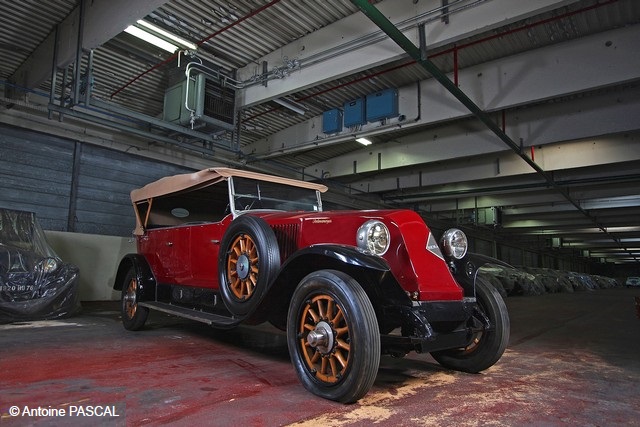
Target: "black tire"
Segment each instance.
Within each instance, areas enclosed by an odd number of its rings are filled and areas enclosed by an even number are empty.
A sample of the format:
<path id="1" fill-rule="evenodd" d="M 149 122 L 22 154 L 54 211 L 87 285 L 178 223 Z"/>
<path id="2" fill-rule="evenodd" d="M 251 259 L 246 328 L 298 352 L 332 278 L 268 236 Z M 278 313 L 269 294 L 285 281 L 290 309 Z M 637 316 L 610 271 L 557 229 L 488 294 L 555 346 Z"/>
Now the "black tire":
<path id="1" fill-rule="evenodd" d="M 135 269 L 131 267 L 123 280 L 121 298 L 121 315 L 124 328 L 128 330 L 134 331 L 142 329 L 147 319 L 150 310 L 146 307 L 141 307 L 138 303 L 138 298 L 140 294 L 140 286 Z"/>
<path id="2" fill-rule="evenodd" d="M 447 368 L 472 373 L 477 373 L 490 367 L 498 361 L 504 352 L 509 341 L 510 329 L 510 321 L 505 303 L 498 291 L 485 279 L 478 277 L 476 283 L 476 297 L 480 311 L 489 319 L 491 326 L 488 330 L 475 333 L 468 346 L 464 348 L 439 351 L 430 353 L 438 363 Z"/>
<path id="3" fill-rule="evenodd" d="M 287 323 L 287 339 L 290 355 L 300 381 L 306 389 L 321 397 L 344 403 L 353 403 L 365 395 L 374 383 L 380 363 L 381 345 L 379 329 L 373 307 L 368 297 L 358 282 L 345 273 L 332 270 L 322 270 L 307 275 L 300 283 L 293 295 L 289 309 Z M 313 331 L 316 337 L 309 337 Z"/>
<path id="4" fill-rule="evenodd" d="M 226 231 L 221 244 L 218 269 L 219 273 L 220 292 L 224 303 L 227 308 L 233 315 L 242 316 L 252 311 L 260 302 L 277 273 L 280 266 L 280 255 L 276 238 L 274 232 L 265 221 L 258 217 L 247 215 L 242 215 L 234 220 Z"/>

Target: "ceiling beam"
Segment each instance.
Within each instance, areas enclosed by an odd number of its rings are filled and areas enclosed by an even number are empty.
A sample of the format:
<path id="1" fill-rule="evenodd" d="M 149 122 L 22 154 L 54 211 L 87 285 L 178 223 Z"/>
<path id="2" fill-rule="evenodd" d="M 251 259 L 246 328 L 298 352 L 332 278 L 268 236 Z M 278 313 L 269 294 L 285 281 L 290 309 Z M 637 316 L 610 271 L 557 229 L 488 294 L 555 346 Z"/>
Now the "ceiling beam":
<path id="1" fill-rule="evenodd" d="M 597 34 L 499 59 L 460 70 L 458 83 L 483 110 L 496 113 L 492 120 L 501 121 L 502 111 L 534 103 L 640 80 L 640 55 L 637 55 L 637 41 L 640 37 L 640 24 Z M 460 103 L 435 79 L 427 79 L 419 83 L 399 88 L 399 113 L 407 118 L 401 122 L 396 120 L 392 126 L 381 126 L 379 122 L 365 124 L 356 132 L 348 128 L 337 134 L 327 135 L 322 133 L 322 114 L 276 133 L 245 147 L 245 152 L 251 152 L 256 158 L 271 158 L 354 140 L 356 135 L 384 135 L 394 131 L 403 131 L 459 119 L 470 116 L 469 110 Z M 603 95 L 584 97 L 580 99 L 522 109 L 514 113 L 507 111 L 505 117 L 506 133 L 516 140 L 522 140 L 525 146 L 640 128 L 640 116 L 635 109 L 640 108 L 640 87 Z M 356 152 L 352 155 L 317 164 L 312 167 L 328 171 L 334 176 L 352 173 L 351 163 L 361 160 L 361 153 Z M 492 141 L 495 147 L 504 146 L 486 130 L 487 137 L 483 141 Z M 609 114 L 604 106 L 616 111 L 615 116 L 609 115 L 606 120 L 598 114 Z M 430 133 L 440 135 L 444 132 L 439 128 Z M 408 161 L 423 161 L 418 157 L 413 157 Z M 344 173 L 338 163 L 347 166 Z M 592 112 L 588 119 L 583 113 Z M 421 158 L 428 154 L 424 149 Z M 600 129 L 604 124 L 609 130 Z"/>
<path id="2" fill-rule="evenodd" d="M 238 105 L 247 107 L 276 98 L 396 60 L 407 55 L 380 31 L 371 27 L 371 23 L 362 14 L 354 14 L 314 32 L 257 60 L 252 64 L 237 71 L 240 80 L 248 80 L 262 74 L 262 63 L 266 62 L 270 68 L 282 66 L 285 59 L 299 61 L 300 68 L 293 70 L 286 78 L 269 81 L 268 85 L 254 85 L 238 92 Z M 400 27 L 407 36 L 417 44 L 418 37 L 416 25 L 426 23 L 427 45 L 432 49 L 542 13 L 573 3 L 578 0 L 532 0 L 517 2 L 510 0 L 472 1 L 450 18 L 451 24 L 442 23 L 440 9 L 442 5 L 441 0 L 426 0 L 410 2 L 399 2 L 395 0 L 387 0 L 376 4 L 381 11 Z M 475 3 L 478 7 L 467 7 Z"/>
<path id="3" fill-rule="evenodd" d="M 376 150 L 360 153 L 345 169 L 351 168 L 351 175 L 362 174 L 362 179 L 351 179 L 350 186 L 358 190 L 374 193 L 400 190 L 408 196 L 412 188 L 417 188 L 419 192 L 436 196 L 438 187 L 445 185 L 455 192 L 455 183 L 461 183 L 461 187 L 476 191 L 483 186 L 474 185 L 465 187 L 465 183 L 477 183 L 482 180 L 509 179 L 508 185 L 536 188 L 544 187 L 544 183 L 530 179 L 525 183 L 514 182 L 513 178 L 532 172 L 513 152 L 495 149 L 470 153 L 469 145 L 482 145 L 476 132 L 464 134 L 447 135 L 439 132 L 440 139 L 436 142 L 426 138 L 422 144 L 408 144 L 391 142 Z M 556 176 L 556 181 L 563 185 L 572 184 L 570 177 L 562 178 L 565 170 L 602 165 L 613 165 L 626 162 L 640 161 L 640 132 L 629 134 L 618 134 L 607 136 L 586 138 L 574 141 L 565 141 L 535 147 L 534 158 L 546 171 L 557 171 L 561 174 Z M 415 165 L 410 171 L 399 169 L 395 173 L 382 170 L 377 173 L 365 173 L 378 170 L 379 161 L 383 167 L 401 167 L 404 158 L 405 166 Z M 502 184 L 497 180 L 493 185 L 484 185 L 489 189 L 495 186 L 497 192 Z M 339 178 L 330 173 L 334 169 L 320 169 L 332 178 Z M 609 176 L 623 175 L 623 171 L 610 171 Z M 459 149 L 457 158 L 452 152 Z M 311 168 L 310 173 L 317 173 Z M 636 178 L 640 171 L 635 171 Z"/>
<path id="4" fill-rule="evenodd" d="M 79 28 L 82 27 L 82 50 L 90 50 L 100 46 L 121 32 L 128 26 L 143 18 L 150 13 L 167 2 L 169 0 L 96 0 L 90 1 L 80 0 L 83 4 L 84 22 L 80 23 L 81 7 L 77 6 L 57 27 L 58 37 L 56 67 L 61 68 L 66 66 L 75 61 L 76 57 Z M 54 46 L 56 38 L 56 27 L 31 54 L 14 73 L 9 80 L 21 87 L 33 89 L 51 77 L 51 72 L 54 56 Z"/>

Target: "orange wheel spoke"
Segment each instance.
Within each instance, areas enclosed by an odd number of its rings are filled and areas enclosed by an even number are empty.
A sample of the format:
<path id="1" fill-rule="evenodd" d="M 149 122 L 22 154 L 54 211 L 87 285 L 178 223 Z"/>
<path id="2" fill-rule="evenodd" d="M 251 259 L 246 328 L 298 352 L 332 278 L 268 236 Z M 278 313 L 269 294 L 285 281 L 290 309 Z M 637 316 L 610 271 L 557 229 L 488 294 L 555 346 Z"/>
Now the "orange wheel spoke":
<path id="1" fill-rule="evenodd" d="M 326 375 L 328 372 L 327 373 L 328 365 L 328 359 L 325 357 L 323 357 L 321 361 L 321 365 L 320 372 L 321 373 Z"/>
<path id="2" fill-rule="evenodd" d="M 337 337 L 341 337 L 349 333 L 347 325 L 343 327 L 337 327 L 335 328 Z"/>
<path id="3" fill-rule="evenodd" d="M 342 311 L 339 306 L 336 314 L 331 321 L 332 321 L 334 325 L 338 324 L 344 319 Z"/>
<path id="4" fill-rule="evenodd" d="M 320 317 L 313 309 L 309 308 L 308 313 L 311 318 L 312 318 L 314 323 L 316 323 L 320 321 Z"/>
<path id="5" fill-rule="evenodd" d="M 343 368 L 347 366 L 347 361 L 341 351 L 336 351 L 335 355 L 334 353 L 334 358 L 340 362 L 340 363 Z"/>
<path id="6" fill-rule="evenodd" d="M 336 360 L 335 357 L 331 356 L 329 360 L 331 371 L 332 376 L 336 378 L 339 373 L 339 370 L 336 364 Z"/>
<path id="7" fill-rule="evenodd" d="M 325 316 L 326 318 L 332 320 L 330 321 L 334 321 L 329 317 L 332 316 L 334 309 L 334 303 L 333 299 L 331 299 L 327 302 L 327 306 Z"/>
<path id="8" fill-rule="evenodd" d="M 350 351 L 350 344 L 349 344 L 343 340 L 338 339 L 337 342 L 337 348 L 343 349 L 347 351 L 347 352 Z"/>

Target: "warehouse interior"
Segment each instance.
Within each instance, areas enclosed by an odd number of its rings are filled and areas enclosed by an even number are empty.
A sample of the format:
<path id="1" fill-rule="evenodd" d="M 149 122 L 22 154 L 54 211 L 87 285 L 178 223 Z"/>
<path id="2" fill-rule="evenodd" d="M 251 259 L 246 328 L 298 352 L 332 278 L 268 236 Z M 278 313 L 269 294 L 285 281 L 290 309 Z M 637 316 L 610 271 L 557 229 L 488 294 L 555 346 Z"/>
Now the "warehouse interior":
<path id="1" fill-rule="evenodd" d="M 156 1 L 79 4 L 74 1 L 4 5 L 0 75 L 2 92 L 1 123 L 18 135 L 27 131 L 114 150 L 114 168 L 131 155 L 195 170 L 217 165 L 251 169 L 301 179 L 322 181 L 330 185 L 329 201 L 340 207 L 409 207 L 435 224 L 457 224 L 475 238 L 476 250 L 516 265 L 528 265 L 626 276 L 640 256 L 638 118 L 638 5 L 632 1 L 537 1 L 518 6 L 496 1 L 406 2 L 399 8 L 389 2 L 372 2 L 419 47 L 419 27 L 424 27 L 424 48 L 429 60 L 497 124 L 517 147 L 508 146 L 350 2 L 198 2 Z M 130 229 L 109 227 L 99 219 L 112 208 L 95 206 L 112 200 L 78 193 L 73 202 L 66 193 L 57 200 L 56 213 L 37 202 L 52 195 L 38 195 L 28 177 L 50 177 L 51 181 L 72 180 L 58 169 L 73 170 L 54 162 L 42 163 L 24 147 L 19 170 L 4 166 L 3 193 L 11 196 L 6 206 L 35 211 L 48 230 L 127 236 Z M 184 81 L 184 63 L 202 63 L 210 77 L 208 98 L 220 100 L 219 111 L 191 119 L 188 112 L 163 111 L 172 83 Z M 190 48 L 181 45 L 173 55 L 122 30 L 141 19 L 193 44 L 197 57 L 183 54 Z M 359 108 L 371 94 L 388 99 L 391 117 L 368 121 Z M 128 188 L 151 181 L 167 171 L 147 166 L 149 176 Z M 348 117 L 346 124 L 331 123 L 331 113 Z M 120 223 L 130 216 L 124 198 Z M 361 136 L 373 142 L 367 147 L 355 141 Z M 80 29 L 82 50 L 77 49 Z M 29 161 L 40 170 L 30 171 Z"/>
<path id="2" fill-rule="evenodd" d="M 58 255 L 80 266 L 81 301 L 115 301 L 121 297 L 112 287 L 121 256 L 135 251 L 130 191 L 160 178 L 215 167 L 230 167 L 320 183 L 330 188 L 323 196 L 325 209 L 412 209 L 437 233 L 456 226 L 468 235 L 470 250 L 518 267 L 553 269 L 606 276 L 622 281 L 640 272 L 640 2 L 627 0 L 372 0 L 363 2 L 344 0 L 136 0 L 57 0 L 47 1 L 0 2 L 0 208 L 34 212 Z M 164 43 L 163 47 L 148 39 L 149 34 Z"/>

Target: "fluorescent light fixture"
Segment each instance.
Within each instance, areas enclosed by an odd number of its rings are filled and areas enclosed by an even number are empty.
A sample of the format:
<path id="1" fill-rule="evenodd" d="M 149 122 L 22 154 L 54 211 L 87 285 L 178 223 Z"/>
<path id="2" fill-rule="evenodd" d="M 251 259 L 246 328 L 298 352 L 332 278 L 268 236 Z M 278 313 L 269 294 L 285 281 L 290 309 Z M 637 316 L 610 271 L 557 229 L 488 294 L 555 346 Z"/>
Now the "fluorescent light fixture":
<path id="1" fill-rule="evenodd" d="M 365 146 L 371 145 L 372 143 L 373 142 L 368 139 L 363 137 L 359 137 L 361 138 L 356 138 L 356 141 Z"/>
<path id="2" fill-rule="evenodd" d="M 124 31 L 138 38 L 156 46 L 173 54 L 178 48 L 177 46 L 170 43 L 140 28 L 133 26 L 128 26 Z"/>
<path id="3" fill-rule="evenodd" d="M 166 38 L 174 42 L 179 45 L 187 48 L 191 50 L 196 50 L 198 46 L 173 34 L 161 28 L 147 22 L 143 20 L 138 20 L 137 24 L 146 28 L 150 30 L 158 35 Z"/>

